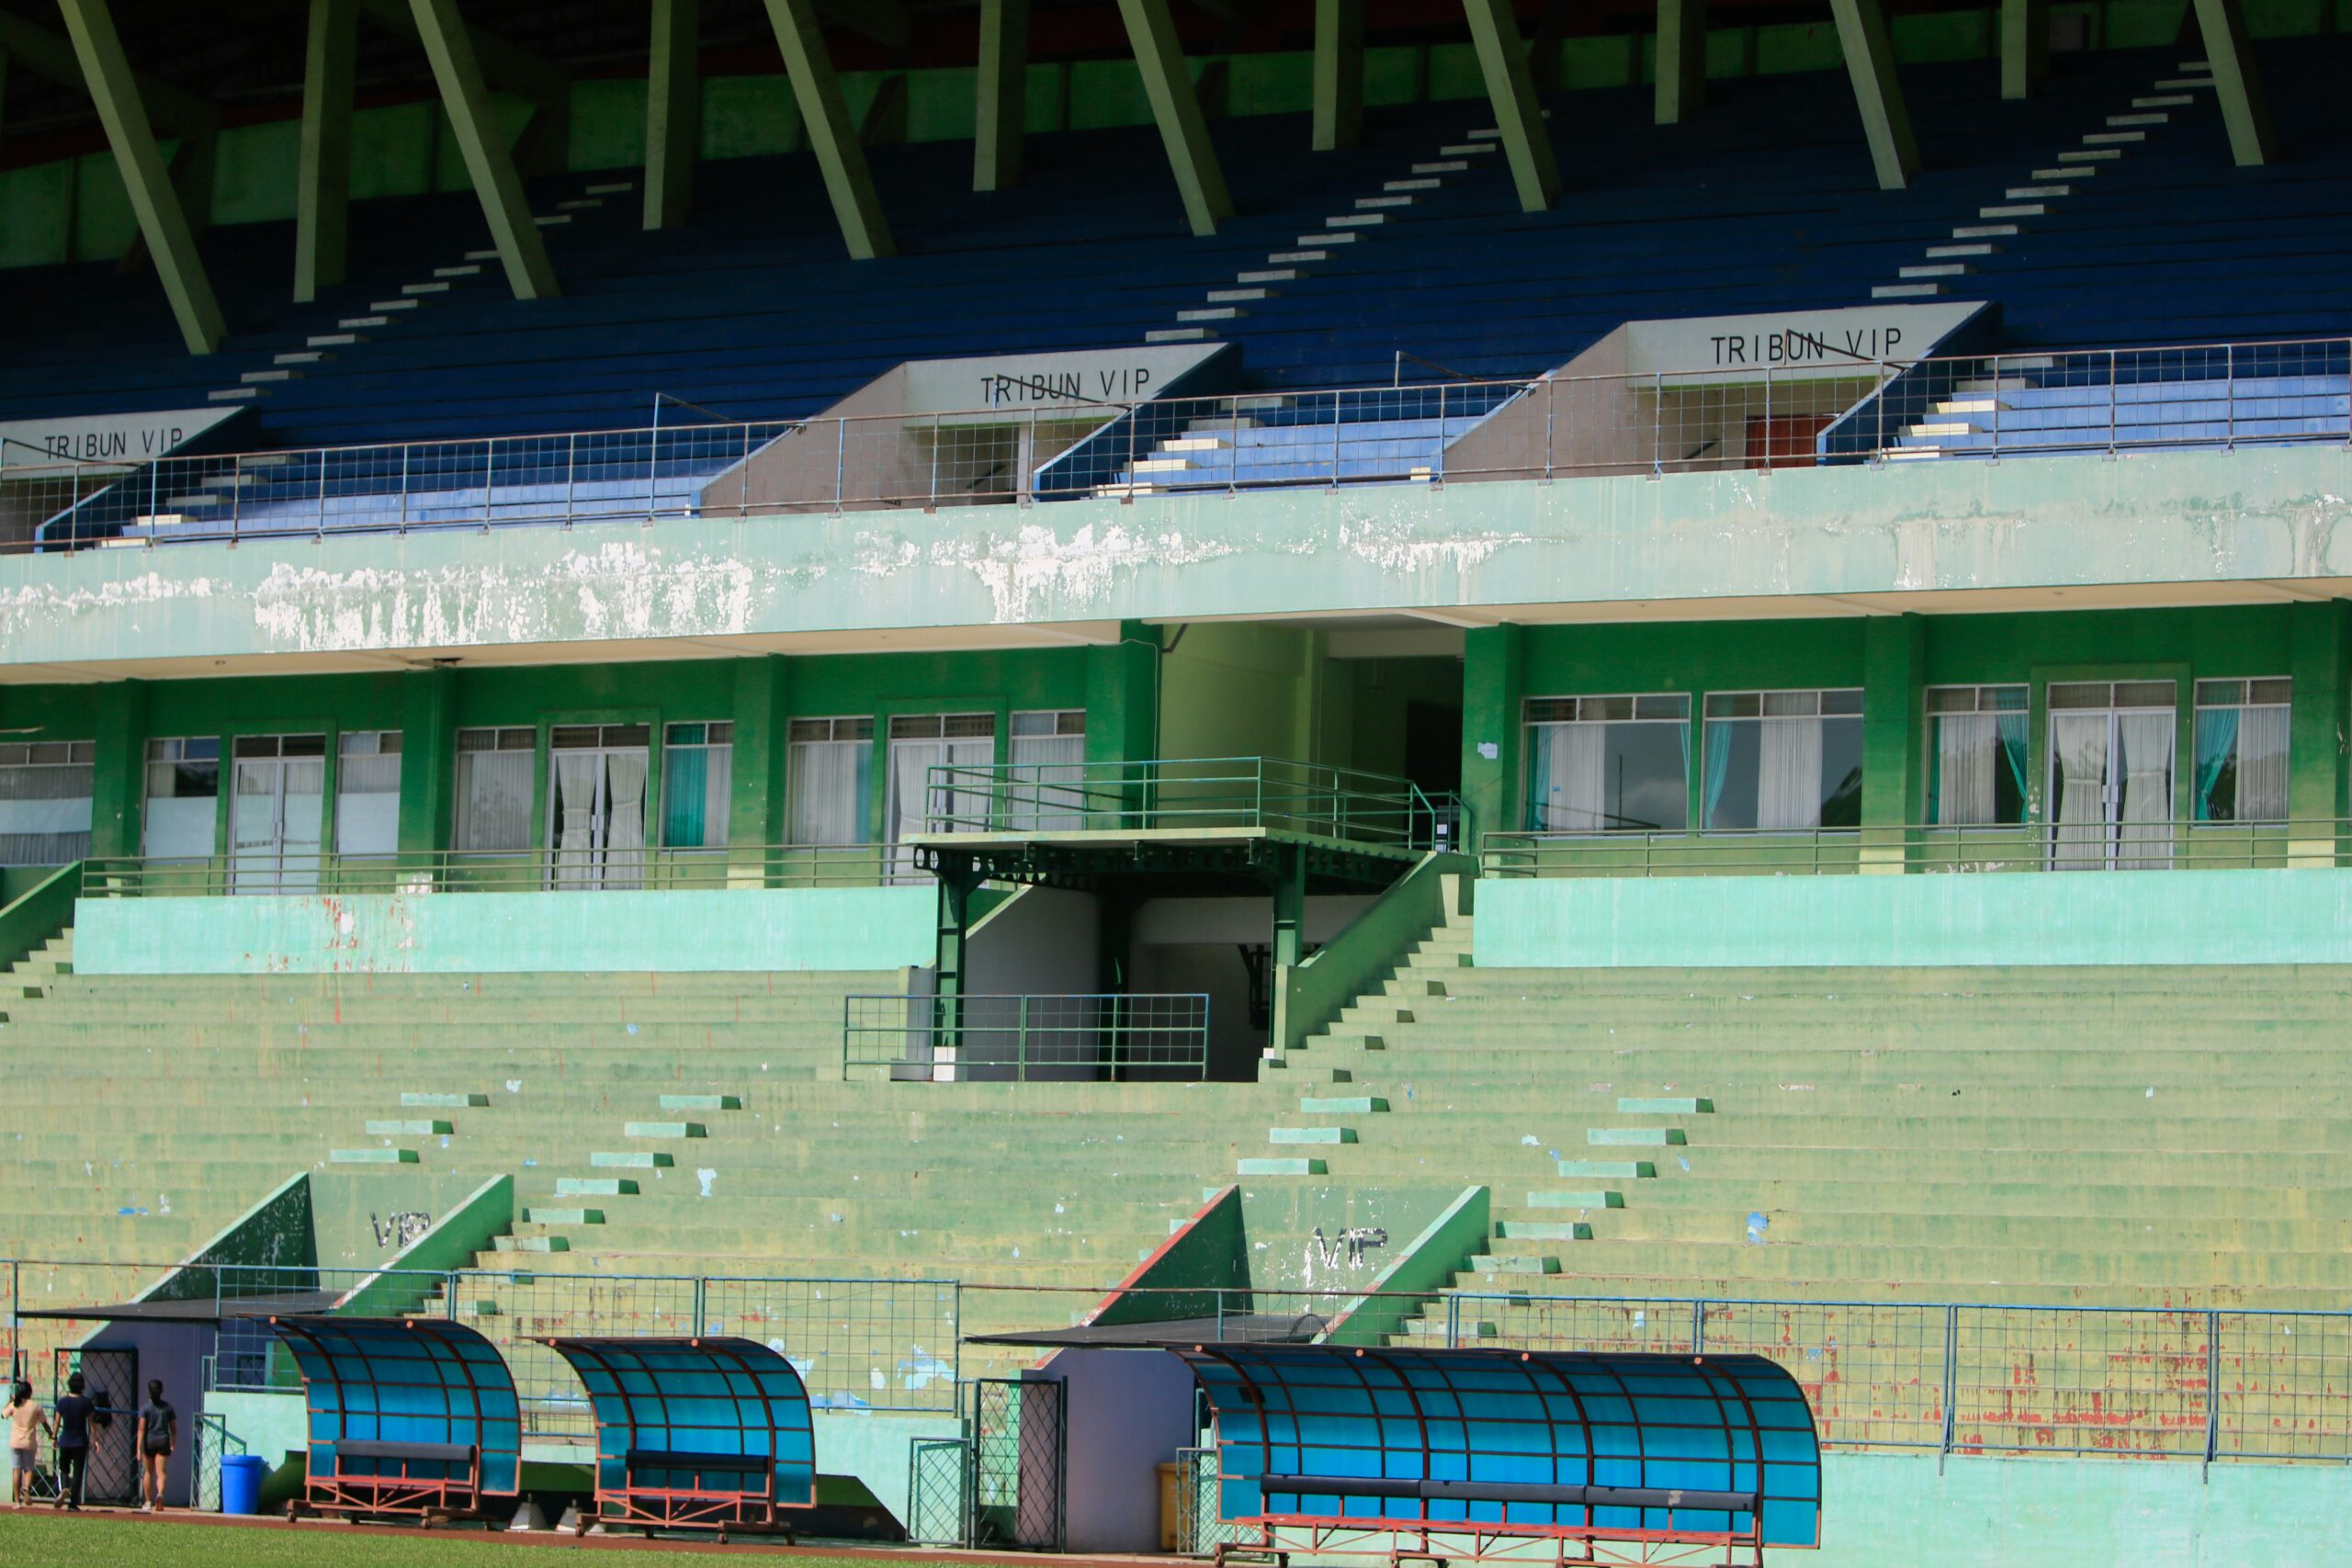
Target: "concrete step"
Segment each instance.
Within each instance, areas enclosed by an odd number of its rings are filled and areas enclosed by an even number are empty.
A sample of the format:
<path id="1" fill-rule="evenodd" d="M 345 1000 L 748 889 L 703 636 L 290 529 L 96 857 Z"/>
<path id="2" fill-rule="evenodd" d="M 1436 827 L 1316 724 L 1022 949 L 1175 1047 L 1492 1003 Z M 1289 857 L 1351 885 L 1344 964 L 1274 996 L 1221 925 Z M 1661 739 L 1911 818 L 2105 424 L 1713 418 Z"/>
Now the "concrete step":
<path id="1" fill-rule="evenodd" d="M 1655 1179 L 1657 1172 L 1653 1162 L 1581 1158 L 1560 1158 L 1555 1162 L 1556 1174 L 1563 1179 L 1583 1178 L 1616 1180 Z"/>
<path id="2" fill-rule="evenodd" d="M 1328 1173 L 1325 1160 L 1317 1158 L 1269 1157 L 1247 1157 L 1237 1160 L 1236 1173 L 1240 1176 L 1321 1176 Z"/>
<path id="3" fill-rule="evenodd" d="M 330 1152 L 330 1163 L 337 1165 L 411 1165 L 419 1163 L 419 1153 L 413 1149 L 389 1147 L 364 1149 L 334 1149 Z"/>
<path id="4" fill-rule="evenodd" d="M 1306 1127 L 1275 1127 L 1269 1130 L 1268 1141 L 1276 1145 L 1352 1145 L 1358 1141 L 1353 1128 L 1339 1126 L 1309 1126 Z"/>

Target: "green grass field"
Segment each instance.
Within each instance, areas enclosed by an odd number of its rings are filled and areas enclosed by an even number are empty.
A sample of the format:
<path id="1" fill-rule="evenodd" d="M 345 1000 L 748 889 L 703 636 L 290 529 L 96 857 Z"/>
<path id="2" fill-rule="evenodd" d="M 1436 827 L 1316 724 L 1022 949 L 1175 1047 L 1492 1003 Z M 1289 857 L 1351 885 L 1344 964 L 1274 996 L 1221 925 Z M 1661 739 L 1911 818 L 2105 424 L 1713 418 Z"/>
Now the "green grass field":
<path id="1" fill-rule="evenodd" d="M 425 1538 L 383 1534 L 333 1525 L 223 1527 L 96 1517 L 59 1517 L 43 1508 L 20 1512 L 0 1510 L 0 1562 L 18 1568 L 522 1568 L 582 1560 L 581 1548 L 565 1536 L 562 1544 L 531 1545 L 481 1540 L 455 1529 Z M 644 1550 L 617 1555 L 598 1551 L 594 1559 L 635 1568 L 710 1568 L 714 1554 Z M 870 1568 L 860 1560 L 796 1555 L 795 1568 Z"/>

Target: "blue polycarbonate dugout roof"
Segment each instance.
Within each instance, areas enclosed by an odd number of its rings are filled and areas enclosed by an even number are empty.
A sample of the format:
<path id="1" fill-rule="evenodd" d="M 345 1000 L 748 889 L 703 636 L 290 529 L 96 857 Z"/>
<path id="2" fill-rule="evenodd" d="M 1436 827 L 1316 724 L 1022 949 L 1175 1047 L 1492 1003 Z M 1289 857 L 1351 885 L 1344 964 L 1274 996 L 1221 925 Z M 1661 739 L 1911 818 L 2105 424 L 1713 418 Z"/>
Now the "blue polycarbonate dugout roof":
<path id="1" fill-rule="evenodd" d="M 315 1477 L 339 1473 L 334 1447 L 340 1440 L 462 1446 L 479 1449 L 482 1493 L 511 1495 L 517 1491 L 521 1438 L 519 1405 L 512 1373 L 492 1342 L 471 1328 L 443 1320 L 305 1316 L 270 1320 L 300 1367 L 309 1407 L 310 1474 Z"/>
<path id="2" fill-rule="evenodd" d="M 597 1423 L 598 1492 L 617 1494 L 627 1490 L 627 1457 L 631 1450 L 767 1459 L 775 1471 L 774 1502 L 780 1506 L 809 1506 L 815 1501 L 814 1444 L 809 1400 L 802 1379 L 782 1354 L 762 1343 L 730 1336 L 691 1338 L 552 1337 L 542 1340 L 566 1359 L 589 1393 Z"/>
<path id="3" fill-rule="evenodd" d="M 1266 1345 L 1171 1346 L 1194 1370 L 1216 1413 L 1221 1447 L 1221 1516 L 1227 1520 L 1437 1529 L 1486 1527 L 1610 1539 L 1707 1541 L 1759 1540 L 1766 1546 L 1813 1547 L 1819 1542 L 1820 1469 L 1816 1432 L 1801 1388 L 1786 1371 L 1758 1356 L 1703 1357 Z"/>

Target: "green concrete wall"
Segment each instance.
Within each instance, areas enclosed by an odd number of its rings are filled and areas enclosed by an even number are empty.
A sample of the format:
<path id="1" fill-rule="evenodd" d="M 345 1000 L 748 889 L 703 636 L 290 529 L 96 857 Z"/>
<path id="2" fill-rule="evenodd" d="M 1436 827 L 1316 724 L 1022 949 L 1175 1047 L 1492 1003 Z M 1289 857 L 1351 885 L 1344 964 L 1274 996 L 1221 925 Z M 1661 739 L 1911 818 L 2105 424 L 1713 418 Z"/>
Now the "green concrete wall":
<path id="1" fill-rule="evenodd" d="M 550 643 L 721 637 L 730 641 L 917 631 L 934 641 L 1000 642 L 1014 626 L 1198 621 L 1167 663 L 1217 646 L 1204 618 L 1443 608 L 1508 620 L 1529 605 L 1589 620 L 1758 616 L 1819 595 L 1848 610 L 1896 610 L 1908 594 L 1950 594 L 1939 609 L 2018 609 L 1957 595 L 2029 591 L 2036 606 L 2099 608 L 2133 583 L 2147 596 L 2277 603 L 2273 581 L 2324 583 L 2352 575 L 2352 449 L 2312 446 L 2032 459 L 1390 488 L 1376 493 L 1317 488 L 1011 507 L 794 517 L 788 526 L 710 519 L 326 538 L 305 547 L 300 570 L 273 551 L 191 544 L 165 551 L 109 550 L 0 558 L 0 646 L 12 662 L 65 664 L 98 674 L 122 660 L 176 661 L 192 675 L 218 658 L 536 647 Z M 1182 680 L 1171 671 L 1162 726 L 1169 750 L 1182 731 Z"/>
<path id="2" fill-rule="evenodd" d="M 1480 885 L 1474 961 L 1482 968 L 2345 964 L 2352 961 L 2352 870 L 2207 870 L 2166 875 L 2075 873 L 1489 880 Z"/>
<path id="3" fill-rule="evenodd" d="M 76 969 L 85 974 L 450 973 L 785 971 L 865 971 L 924 965 L 933 958 L 936 893 L 927 886 L 662 892 L 377 895 L 85 899 L 76 919 Z"/>
<path id="4" fill-rule="evenodd" d="M 1779 1568 L 1878 1568 L 1917 1564 L 1943 1568 L 2018 1568 L 2045 1564 L 2130 1564 L 2132 1568 L 2245 1568 L 2253 1564 L 2307 1564 L 2329 1561 L 2352 1495 L 2352 1469 L 2333 1465 L 2289 1467 L 2225 1462 L 2202 1472 L 2193 1464 L 2108 1460 L 1955 1458 L 1939 1467 L 1935 1456 L 1848 1453 L 1824 1456 L 1824 1540 L 1820 1551 L 1774 1552 L 1769 1560 Z"/>

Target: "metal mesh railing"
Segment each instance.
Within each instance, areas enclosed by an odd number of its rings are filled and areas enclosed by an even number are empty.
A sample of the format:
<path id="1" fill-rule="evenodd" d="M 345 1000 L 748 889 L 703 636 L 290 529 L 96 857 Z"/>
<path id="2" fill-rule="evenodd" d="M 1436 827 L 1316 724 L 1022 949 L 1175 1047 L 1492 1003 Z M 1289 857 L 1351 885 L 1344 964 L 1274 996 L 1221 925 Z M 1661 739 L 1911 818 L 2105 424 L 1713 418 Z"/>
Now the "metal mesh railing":
<path id="1" fill-rule="evenodd" d="M 1482 874 L 1507 877 L 1634 877 L 1843 874 L 1868 870 L 1928 873 L 1999 873 L 2110 870 L 2138 871 L 2338 866 L 2352 863 L 2352 819 L 2300 818 L 2268 822 L 2142 821 L 2077 825 L 2037 823 L 1962 828 L 1920 825 L 1808 829 L 1729 829 L 1577 833 L 1487 832 L 1479 841 Z"/>
<path id="2" fill-rule="evenodd" d="M 1053 995 L 854 995 L 844 998 L 842 1077 L 867 1076 L 902 1081 L 953 1082 L 1031 1081 L 1162 1081 L 1205 1078 L 1208 1067 L 1209 999 L 1205 994 L 1100 994 Z"/>
<path id="3" fill-rule="evenodd" d="M 1906 359 L 1874 359 L 1854 344 L 1786 333 L 1716 339 L 1714 367 L 1685 372 L 1504 379 L 749 423 L 673 414 L 649 427 L 111 462 L 74 460 L 11 442 L 0 453 L 0 547 L 62 550 L 185 540 L 235 540 L 689 517 L 730 518 L 1290 487 L 1630 476 L 1868 462 L 2352 441 L 2352 341 L 2340 338 Z"/>
<path id="4" fill-rule="evenodd" d="M 417 852 L 381 855 L 269 853 L 185 858 L 119 857 L 82 861 L 83 897 L 209 897 L 234 894 L 481 892 L 745 889 L 877 886 L 916 877 L 903 852 L 884 844 L 786 844 L 681 850 L 654 847 L 587 851 L 542 848 L 513 852 Z"/>

